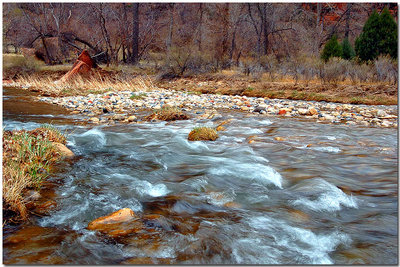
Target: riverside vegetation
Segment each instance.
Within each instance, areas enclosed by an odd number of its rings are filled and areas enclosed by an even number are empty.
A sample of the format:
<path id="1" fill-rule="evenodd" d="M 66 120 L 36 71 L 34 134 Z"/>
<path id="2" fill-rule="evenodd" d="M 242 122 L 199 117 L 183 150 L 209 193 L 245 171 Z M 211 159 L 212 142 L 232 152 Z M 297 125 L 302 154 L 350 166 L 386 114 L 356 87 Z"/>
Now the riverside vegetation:
<path id="1" fill-rule="evenodd" d="M 23 130 L 15 131 L 3 131 L 3 208 L 5 220 L 13 221 L 26 220 L 29 212 L 26 205 L 29 200 L 27 196 L 28 189 L 40 190 L 42 184 L 51 172 L 52 167 L 63 158 L 72 156 L 73 154 L 70 150 L 65 147 L 67 137 L 55 128 L 49 125 L 44 126 L 30 131 Z"/>

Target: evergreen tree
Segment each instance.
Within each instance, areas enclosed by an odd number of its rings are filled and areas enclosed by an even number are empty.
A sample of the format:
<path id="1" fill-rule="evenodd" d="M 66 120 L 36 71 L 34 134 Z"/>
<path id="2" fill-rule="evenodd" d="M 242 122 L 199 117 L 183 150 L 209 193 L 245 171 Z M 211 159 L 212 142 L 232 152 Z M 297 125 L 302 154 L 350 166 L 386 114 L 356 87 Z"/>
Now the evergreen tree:
<path id="1" fill-rule="evenodd" d="M 398 40 L 397 24 L 387 8 L 385 8 L 381 14 L 380 17 L 380 32 L 381 38 L 379 44 L 378 43 L 379 54 L 388 54 L 393 58 L 397 58 Z"/>
<path id="2" fill-rule="evenodd" d="M 385 8 L 380 16 L 375 10 L 368 19 L 363 28 L 363 30 L 359 37 L 356 39 L 355 46 L 355 51 L 358 57 L 363 61 L 372 60 L 376 58 L 381 54 L 389 54 L 392 58 L 397 58 L 397 25 L 393 18 L 390 14 L 388 10 Z"/>
<path id="3" fill-rule="evenodd" d="M 355 52 L 348 39 L 349 38 L 345 38 L 342 42 L 341 47 L 342 45 L 342 53 L 341 57 L 344 59 L 348 60 L 352 59 L 355 55 Z"/>
<path id="4" fill-rule="evenodd" d="M 342 48 L 337 39 L 337 36 L 335 35 L 334 34 L 331 38 L 325 45 L 321 55 L 321 59 L 322 59 L 326 62 L 332 57 L 340 57 L 342 54 Z"/>

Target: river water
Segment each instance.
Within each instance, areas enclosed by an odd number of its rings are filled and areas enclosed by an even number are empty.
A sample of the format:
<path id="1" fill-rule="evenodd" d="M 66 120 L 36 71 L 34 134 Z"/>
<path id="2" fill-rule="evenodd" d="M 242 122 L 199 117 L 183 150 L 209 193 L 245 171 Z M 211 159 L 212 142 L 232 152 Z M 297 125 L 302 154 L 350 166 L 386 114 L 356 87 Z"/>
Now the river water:
<path id="1" fill-rule="evenodd" d="M 67 146 L 77 155 L 76 159 L 60 167 L 61 171 L 49 179 L 57 184 L 55 198 L 58 207 L 47 216 L 34 217 L 32 222 L 18 227 L 4 230 L 3 247 L 4 263 L 110 264 L 165 263 L 184 264 L 398 264 L 398 158 L 396 129 L 355 127 L 344 125 L 324 124 L 296 119 L 273 117 L 221 111 L 222 117 L 214 120 L 193 119 L 186 121 L 135 124 L 131 125 L 97 126 L 80 124 L 79 119 L 48 106 L 30 110 L 26 103 L 19 108 L 14 107 L 25 99 L 16 96 L 18 91 L 8 90 L 4 99 L 3 129 L 33 129 L 45 122 L 51 122 L 60 129 L 69 133 Z M 129 208 L 141 216 L 159 215 L 158 223 L 149 223 L 138 233 L 114 239 L 87 229 L 88 222 L 122 208 Z M 189 142 L 186 137 L 193 127 L 201 125 L 215 126 L 227 119 L 231 120 L 215 142 Z M 274 137 L 283 137 L 280 142 Z"/>

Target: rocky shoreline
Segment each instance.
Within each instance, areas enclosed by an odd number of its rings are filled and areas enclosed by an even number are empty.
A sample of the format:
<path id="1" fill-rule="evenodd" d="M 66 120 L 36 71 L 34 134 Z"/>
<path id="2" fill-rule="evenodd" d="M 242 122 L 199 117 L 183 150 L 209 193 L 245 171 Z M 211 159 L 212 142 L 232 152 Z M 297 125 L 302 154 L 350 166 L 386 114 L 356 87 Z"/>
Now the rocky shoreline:
<path id="1" fill-rule="evenodd" d="M 185 111 L 193 111 L 201 118 L 208 118 L 211 111 L 222 109 L 235 110 L 268 116 L 278 116 L 310 119 L 318 122 L 333 123 L 340 123 L 370 127 L 397 127 L 397 106 L 375 106 L 348 104 L 296 100 L 271 99 L 241 96 L 234 96 L 214 94 L 197 94 L 178 91 L 160 89 L 148 92 L 142 91 L 135 92 L 127 91 L 111 91 L 101 94 L 90 94 L 86 96 L 52 97 L 38 97 L 39 101 L 55 104 L 70 110 L 72 114 L 81 114 L 87 117 L 87 122 L 98 124 L 133 123 L 138 121 L 136 116 L 138 111 L 147 109 L 158 110 L 164 107 L 178 107 Z"/>

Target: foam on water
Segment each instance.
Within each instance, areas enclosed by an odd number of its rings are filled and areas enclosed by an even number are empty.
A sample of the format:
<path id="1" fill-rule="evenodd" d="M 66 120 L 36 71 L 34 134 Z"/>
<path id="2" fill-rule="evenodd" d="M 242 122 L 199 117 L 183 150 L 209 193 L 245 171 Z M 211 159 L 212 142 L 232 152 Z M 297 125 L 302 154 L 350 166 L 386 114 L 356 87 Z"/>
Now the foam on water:
<path id="1" fill-rule="evenodd" d="M 227 179 L 243 179 L 258 182 L 265 185 L 272 184 L 282 189 L 282 178 L 280 174 L 271 167 L 258 163 L 249 163 L 232 160 L 228 162 L 222 162 L 218 165 L 210 169 L 210 174 L 214 175 L 223 176 Z"/>
<path id="2" fill-rule="evenodd" d="M 297 146 L 298 149 L 305 149 L 318 151 L 323 152 L 337 153 L 341 152 L 341 149 L 337 147 L 328 146 L 326 147 L 316 147 L 312 146 L 308 147 L 307 145 Z"/>
<path id="3" fill-rule="evenodd" d="M 234 191 L 232 190 L 229 191 L 231 192 L 210 192 L 209 194 L 205 195 L 205 198 L 208 203 L 218 206 L 221 206 L 229 202 L 235 201 L 234 200 L 236 195 Z"/>
<path id="4" fill-rule="evenodd" d="M 248 224 L 256 230 L 256 236 L 265 236 L 265 245 L 269 245 L 280 249 L 275 251 L 277 254 L 271 253 L 267 256 L 273 258 L 279 256 L 280 259 L 283 256 L 295 261 L 296 264 L 332 264 L 333 262 L 329 255 L 330 252 L 334 251 L 339 244 L 348 245 L 351 241 L 350 237 L 346 234 L 337 231 L 333 231 L 329 233 L 325 233 L 317 234 L 310 230 L 289 225 L 284 221 L 263 216 L 250 218 Z"/>
<path id="5" fill-rule="evenodd" d="M 107 142 L 107 139 L 105 134 L 98 128 L 93 128 L 81 134 L 73 135 L 72 137 L 74 140 L 75 145 L 80 146 L 86 146 L 92 148 L 100 148 L 105 146 Z"/>
<path id="6" fill-rule="evenodd" d="M 3 129 L 11 131 L 12 130 L 32 130 L 41 126 L 43 124 L 32 122 L 28 122 L 12 121 L 4 120 L 3 123 Z"/>
<path id="7" fill-rule="evenodd" d="M 141 181 L 134 184 L 135 189 L 141 196 L 146 195 L 154 197 L 158 197 L 167 195 L 170 191 L 165 184 L 156 184 L 154 185 L 149 182 L 145 181 Z"/>
<path id="8" fill-rule="evenodd" d="M 349 196 L 337 187 L 322 179 L 314 179 L 313 185 L 309 187 L 305 187 L 305 190 L 312 191 L 312 196 L 306 197 L 301 197 L 293 201 L 289 201 L 290 204 L 296 206 L 303 206 L 316 211 L 327 211 L 332 212 L 340 210 L 344 207 L 351 208 L 359 208 L 355 199 L 352 195 Z"/>
<path id="9" fill-rule="evenodd" d="M 248 127 L 231 127 L 229 132 L 232 133 L 238 133 L 247 135 L 251 135 L 262 134 L 263 132 L 262 130 L 254 128 Z"/>
<path id="10" fill-rule="evenodd" d="M 200 152 L 210 150 L 210 149 L 206 142 L 200 141 L 188 141 L 187 139 L 180 137 L 177 136 L 173 139 L 179 144 L 177 145 L 182 145 L 184 148 Z"/>
<path id="11" fill-rule="evenodd" d="M 258 120 L 257 122 L 262 125 L 269 125 L 273 124 L 273 122 L 267 119 L 263 119 L 265 120 Z"/>

